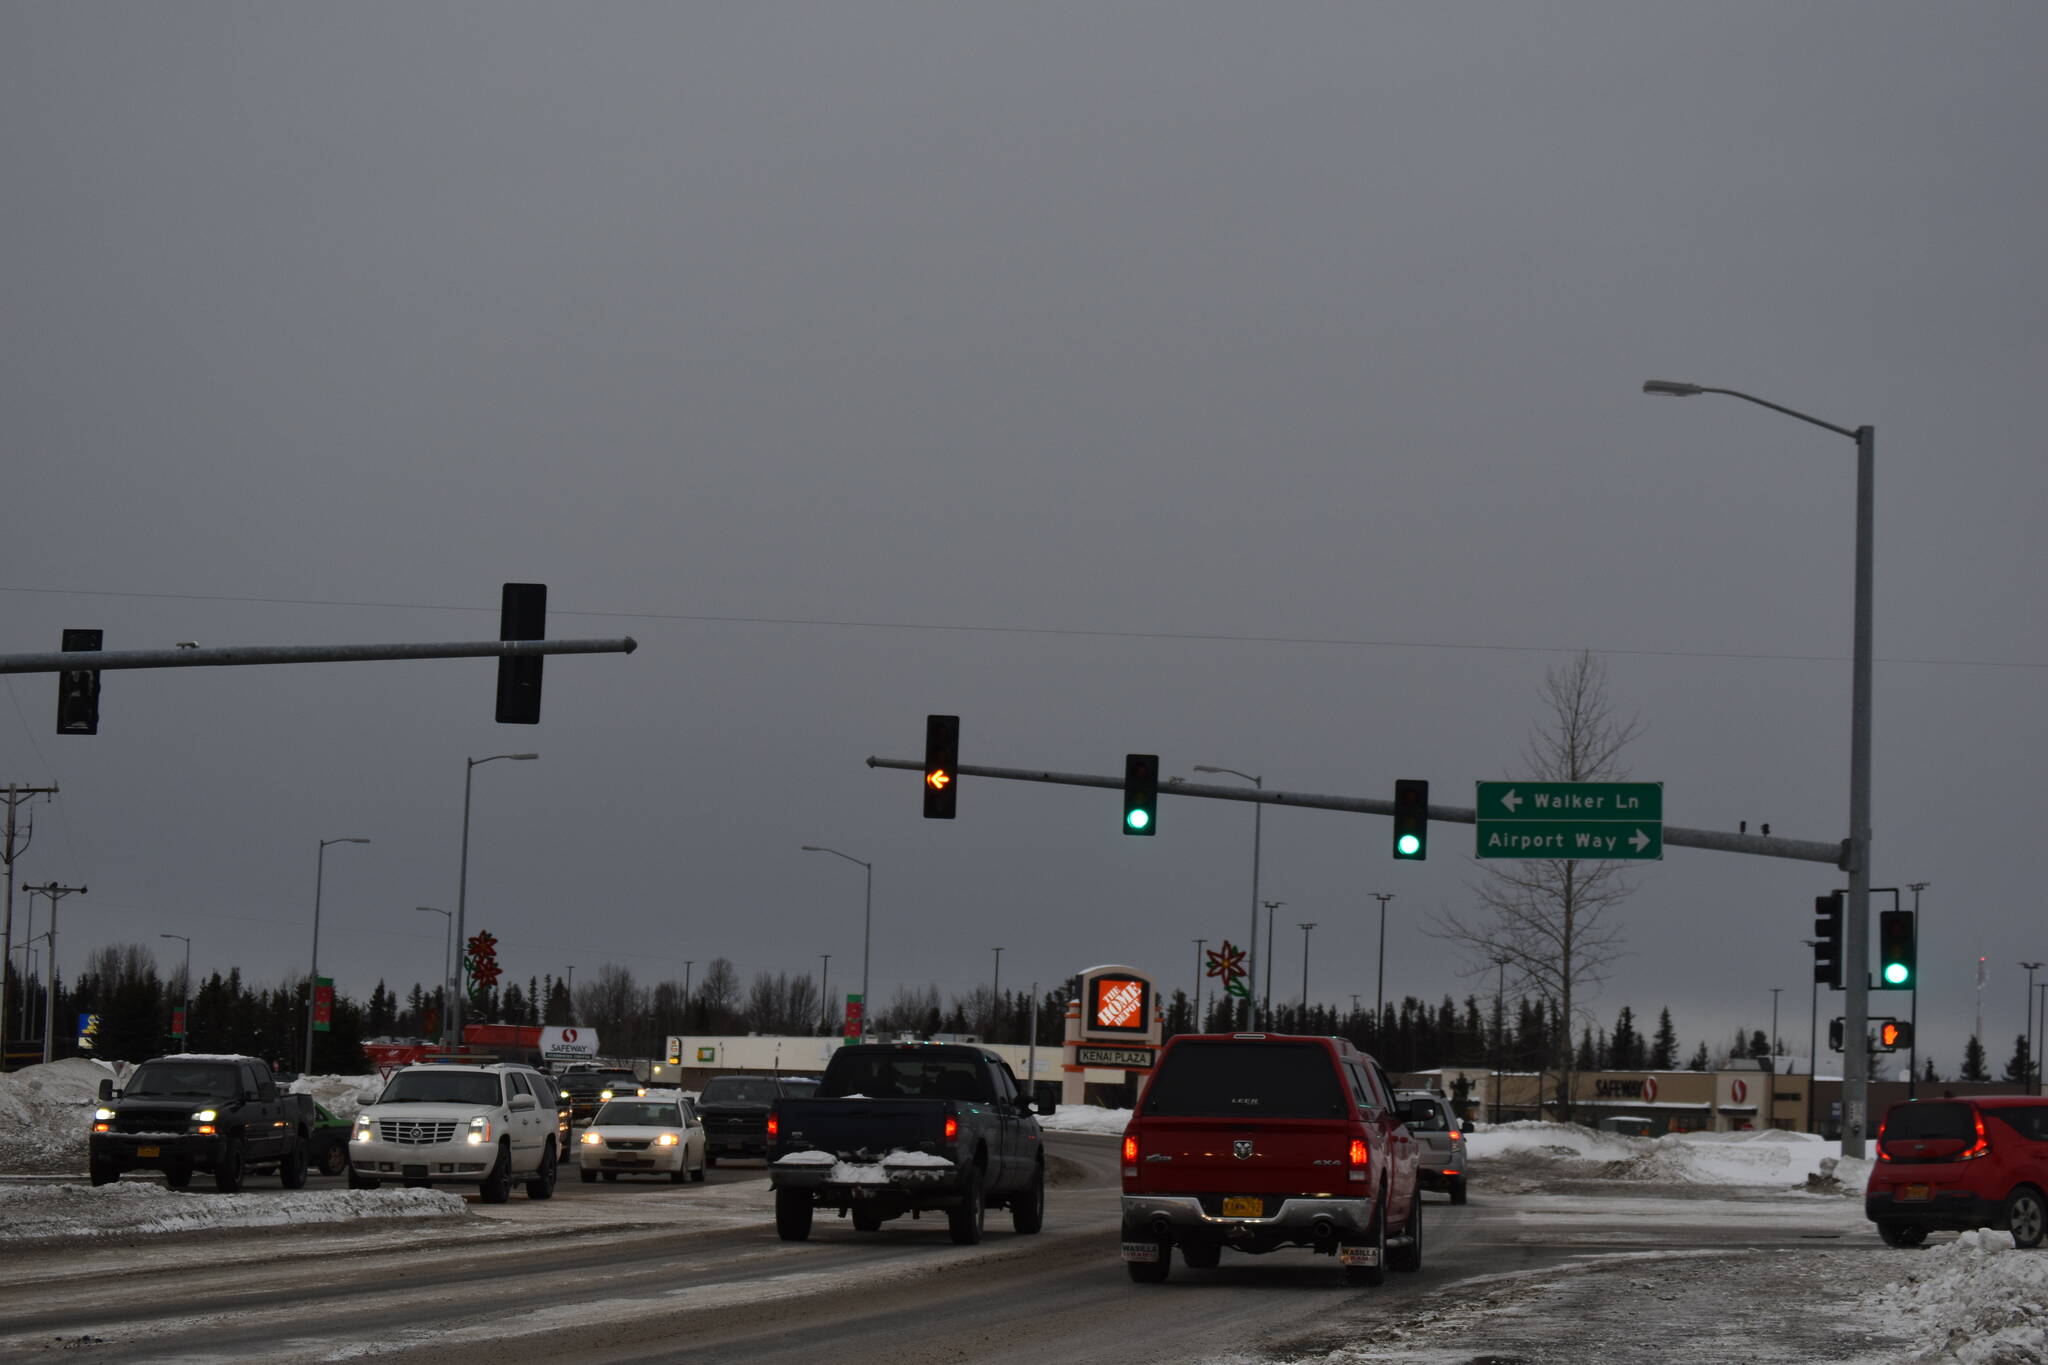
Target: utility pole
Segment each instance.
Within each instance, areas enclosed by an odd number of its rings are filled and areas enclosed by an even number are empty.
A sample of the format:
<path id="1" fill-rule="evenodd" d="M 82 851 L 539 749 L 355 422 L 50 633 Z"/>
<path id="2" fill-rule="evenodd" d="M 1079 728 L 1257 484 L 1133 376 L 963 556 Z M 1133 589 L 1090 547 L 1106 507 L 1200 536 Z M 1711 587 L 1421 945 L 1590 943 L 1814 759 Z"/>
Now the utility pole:
<path id="1" fill-rule="evenodd" d="M 1201 998 L 1204 975 L 1204 951 L 1207 938 L 1197 938 L 1193 940 L 1197 948 L 1194 1005 L 1194 1013 L 1191 1018 L 1190 1032 L 1199 1033 L 1203 1031 L 1203 1020 L 1201 1012 Z"/>
<path id="2" fill-rule="evenodd" d="M 1932 884 L 1926 882 L 1914 882 L 1907 885 L 1914 895 L 1913 940 L 1915 944 L 1915 964 L 1911 980 L 1912 990 L 1910 1021 L 1912 1039 L 1909 1049 L 1909 1099 L 1917 1098 L 1917 1086 L 1919 1078 L 1917 1051 L 1917 1006 L 1918 984 L 1917 947 L 1919 932 L 1920 893 Z"/>
<path id="3" fill-rule="evenodd" d="M 1815 1132 L 1815 1093 L 1817 1086 L 1817 1006 L 1818 980 L 1811 987 L 1810 1003 L 1809 1073 L 1808 1077 L 1805 1131 Z M 1811 950 L 1817 946 L 1818 940 L 1806 939 L 1801 942 Z"/>
<path id="4" fill-rule="evenodd" d="M 5 1071 L 9 1063 L 5 1045 L 7 1011 L 5 963 L 10 962 L 13 949 L 12 933 L 14 884 L 11 873 L 16 858 L 26 847 L 17 848 L 17 806 L 35 795 L 56 795 L 59 788 L 24 787 L 10 783 L 6 790 L 6 808 L 4 828 L 4 845 L 0 845 L 0 856 L 4 856 L 6 881 L 4 931 L 0 931 L 0 1071 Z M 27 975 L 24 969 L 22 976 L 25 996 Z"/>
<path id="5" fill-rule="evenodd" d="M 994 1037 L 1000 1017 L 1000 999 L 999 992 L 1000 970 L 1000 958 L 1004 948 L 996 945 L 992 950 L 994 957 L 994 970 L 992 978 L 989 1038 L 990 1043 L 996 1041 Z"/>
<path id="6" fill-rule="evenodd" d="M 1272 1008 L 1271 999 L 1274 929 L 1278 909 L 1284 905 L 1285 901 L 1268 901 L 1263 902 L 1268 912 L 1268 939 L 1266 957 L 1266 975 L 1262 1013 L 1268 1017 L 1268 1027 L 1272 1026 L 1270 1018 Z"/>
<path id="7" fill-rule="evenodd" d="M 1384 994 L 1384 971 L 1386 911 L 1387 903 L 1395 896 L 1391 893 L 1370 893 L 1380 904 L 1379 946 L 1378 953 L 1378 984 L 1376 989 L 1375 1030 L 1375 1040 L 1377 1045 L 1378 1031 L 1383 1008 Z"/>
<path id="8" fill-rule="evenodd" d="M 831 1032 L 832 1013 L 830 1006 L 829 983 L 829 962 L 831 953 L 821 954 L 821 1008 L 825 1031 L 825 1036 L 829 1037 Z M 687 1018 L 687 984 L 684 1005 L 685 1013 Z"/>
<path id="9" fill-rule="evenodd" d="M 86 893 L 88 888 L 83 885 L 76 887 L 60 886 L 53 881 L 42 886 L 23 885 L 23 890 L 44 895 L 51 901 L 50 927 L 46 935 L 48 940 L 47 975 L 45 982 L 45 1011 L 42 1061 L 47 1064 L 53 1060 L 57 948 L 57 904 L 65 895 Z"/>
<path id="10" fill-rule="evenodd" d="M 1302 1028 L 1306 1030 L 1309 1001 L 1308 992 L 1309 950 L 1310 932 L 1317 926 L 1317 922 L 1301 922 L 1298 926 L 1304 932 L 1304 947 L 1302 997 Z"/>

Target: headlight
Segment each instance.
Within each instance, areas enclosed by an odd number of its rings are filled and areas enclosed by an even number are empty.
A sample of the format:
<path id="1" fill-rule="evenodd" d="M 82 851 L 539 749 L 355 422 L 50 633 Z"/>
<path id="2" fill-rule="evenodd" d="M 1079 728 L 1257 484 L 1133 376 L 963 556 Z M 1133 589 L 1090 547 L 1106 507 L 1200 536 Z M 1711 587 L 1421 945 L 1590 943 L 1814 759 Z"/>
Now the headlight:
<path id="1" fill-rule="evenodd" d="M 488 1120 L 482 1116 L 476 1116 L 471 1119 L 469 1124 L 470 1130 L 467 1136 L 467 1144 L 472 1145 L 482 1145 L 490 1141 L 490 1126 Z"/>
<path id="2" fill-rule="evenodd" d="M 596 1131 L 587 1130 L 580 1136 L 580 1143 L 587 1145 L 603 1145 L 603 1137 Z"/>
<path id="3" fill-rule="evenodd" d="M 191 1119 L 204 1123 L 211 1123 L 217 1119 L 217 1113 L 215 1109 L 208 1108 L 196 1111 L 191 1115 Z"/>
<path id="4" fill-rule="evenodd" d="M 601 1091 L 601 1100 L 608 1101 L 614 1098 L 614 1091 L 608 1088 Z"/>
<path id="5" fill-rule="evenodd" d="M 93 1116 L 95 1120 L 102 1121 L 106 1121 L 110 1120 L 116 1116 L 115 1111 L 109 1108 L 103 1107 L 95 1109 Z"/>
<path id="6" fill-rule="evenodd" d="M 367 1123 L 357 1127 L 354 1131 L 352 1141 L 359 1143 L 367 1143 L 373 1140 L 373 1134 L 372 1129 Z"/>
<path id="7" fill-rule="evenodd" d="M 676 1133 L 661 1133 L 656 1140 L 657 1145 L 665 1147 L 676 1146 L 680 1139 Z"/>

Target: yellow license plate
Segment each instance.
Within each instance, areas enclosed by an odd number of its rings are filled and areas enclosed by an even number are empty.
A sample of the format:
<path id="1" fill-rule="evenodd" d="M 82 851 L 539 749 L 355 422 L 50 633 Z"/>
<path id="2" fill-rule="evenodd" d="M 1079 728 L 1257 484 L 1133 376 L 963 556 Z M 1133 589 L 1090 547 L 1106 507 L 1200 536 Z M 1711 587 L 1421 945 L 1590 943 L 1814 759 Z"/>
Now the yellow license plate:
<path id="1" fill-rule="evenodd" d="M 1932 1191 L 1930 1184 L 1906 1184 L 1902 1189 L 1899 1196 L 1902 1201 L 1922 1201 L 1931 1199 Z"/>
<path id="2" fill-rule="evenodd" d="M 1263 1199 L 1259 1197 L 1230 1196 L 1222 1200 L 1222 1217 L 1263 1217 Z"/>
<path id="3" fill-rule="evenodd" d="M 141 1146 L 137 1148 L 137 1156 L 144 1158 L 157 1158 L 160 1154 L 160 1149 L 156 1146 Z"/>

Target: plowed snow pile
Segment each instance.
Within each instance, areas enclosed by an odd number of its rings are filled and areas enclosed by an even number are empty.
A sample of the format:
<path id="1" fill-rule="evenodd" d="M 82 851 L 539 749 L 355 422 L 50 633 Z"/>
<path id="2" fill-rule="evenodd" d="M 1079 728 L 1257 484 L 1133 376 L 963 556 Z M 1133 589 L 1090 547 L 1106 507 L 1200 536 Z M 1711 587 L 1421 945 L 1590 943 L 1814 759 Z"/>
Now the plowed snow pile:
<path id="1" fill-rule="evenodd" d="M 2037 1251 L 2016 1251 L 2011 1233 L 1983 1230 L 1962 1233 L 1954 1242 L 1935 1245 L 1910 1261 L 1911 1268 L 1897 1282 L 1864 1295 L 1859 1306 L 1871 1321 L 1926 1345 L 1913 1360 L 1958 1362 L 1962 1365 L 2041 1365 L 2048 1360 L 2048 1257 Z"/>
<path id="2" fill-rule="evenodd" d="M 1868 1176 L 1869 1160 L 1844 1160 L 1840 1144 L 1807 1134 L 1774 1130 L 1722 1133 L 1673 1133 L 1652 1139 L 1598 1132 L 1573 1125 L 1536 1122 L 1517 1122 L 1481 1129 L 1466 1136 L 1475 1177 L 1539 1174 L 1589 1180 L 1648 1184 L 1782 1188 L 1805 1187 L 1860 1196 Z"/>
<path id="3" fill-rule="evenodd" d="M 288 1085 L 289 1092 L 308 1094 L 340 1120 L 352 1120 L 366 1103 L 365 1095 L 373 1097 L 382 1092 L 383 1082 L 377 1075 L 320 1075 L 298 1078 Z"/>
<path id="4" fill-rule="evenodd" d="M 0 1173 L 66 1174 L 83 1172 L 87 1165 L 87 1142 L 100 1079 L 114 1077 L 114 1069 L 89 1059 L 65 1059 L 0 1075 Z"/>
<path id="5" fill-rule="evenodd" d="M 466 1205 L 461 1195 L 445 1190 L 403 1189 L 245 1194 L 183 1193 L 149 1183 L 125 1182 L 97 1187 L 75 1184 L 0 1187 L 0 1240 L 186 1232 L 223 1227 L 267 1227 L 346 1222 L 373 1217 L 432 1217 L 465 1215 Z"/>

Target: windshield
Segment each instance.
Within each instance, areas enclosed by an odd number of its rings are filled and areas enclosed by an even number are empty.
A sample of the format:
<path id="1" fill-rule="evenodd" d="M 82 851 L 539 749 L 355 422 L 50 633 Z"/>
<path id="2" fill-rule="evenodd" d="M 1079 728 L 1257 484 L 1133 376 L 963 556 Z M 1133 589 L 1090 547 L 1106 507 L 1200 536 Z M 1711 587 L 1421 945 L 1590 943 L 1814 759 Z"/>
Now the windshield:
<path id="1" fill-rule="evenodd" d="M 657 1103 L 649 1101 L 615 1101 L 605 1103 L 592 1122 L 598 1125 L 637 1126 L 679 1126 L 682 1122 L 678 1105 L 671 1103 Z"/>
<path id="2" fill-rule="evenodd" d="M 1431 1103 L 1428 1107 L 1426 1116 L 1421 1118 L 1409 1117 L 1406 1125 L 1413 1131 L 1445 1131 L 1450 1127 L 1442 1105 Z"/>
<path id="3" fill-rule="evenodd" d="M 232 1099 L 239 1095 L 240 1079 L 237 1066 L 205 1063 L 154 1063 L 141 1066 L 123 1089 L 124 1097 L 198 1097 Z"/>
<path id="4" fill-rule="evenodd" d="M 1311 1043 L 1206 1042 L 1186 1044 L 1171 1050 L 1145 1093 L 1142 1110 L 1147 1115 L 1232 1118 L 1341 1118 L 1347 1111 L 1333 1061 L 1326 1049 Z"/>
<path id="5" fill-rule="evenodd" d="M 377 1103 L 382 1104 L 432 1102 L 477 1106 L 496 1106 L 500 1101 L 499 1078 L 491 1074 L 410 1070 L 395 1074 Z"/>
<path id="6" fill-rule="evenodd" d="M 780 1096 L 777 1082 L 772 1078 L 732 1077 L 719 1077 L 707 1082 L 701 1094 L 701 1102 L 705 1104 L 773 1104 Z"/>

